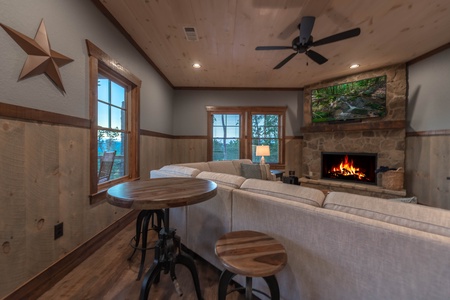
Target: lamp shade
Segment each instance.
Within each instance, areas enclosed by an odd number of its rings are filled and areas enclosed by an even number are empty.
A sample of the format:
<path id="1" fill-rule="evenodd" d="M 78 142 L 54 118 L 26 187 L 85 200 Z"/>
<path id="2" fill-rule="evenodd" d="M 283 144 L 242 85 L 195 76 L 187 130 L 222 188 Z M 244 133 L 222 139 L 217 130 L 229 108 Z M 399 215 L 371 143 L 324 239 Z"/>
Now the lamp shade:
<path id="1" fill-rule="evenodd" d="M 270 156 L 270 150 L 268 145 L 259 145 L 261 146 L 256 146 L 256 156 Z"/>

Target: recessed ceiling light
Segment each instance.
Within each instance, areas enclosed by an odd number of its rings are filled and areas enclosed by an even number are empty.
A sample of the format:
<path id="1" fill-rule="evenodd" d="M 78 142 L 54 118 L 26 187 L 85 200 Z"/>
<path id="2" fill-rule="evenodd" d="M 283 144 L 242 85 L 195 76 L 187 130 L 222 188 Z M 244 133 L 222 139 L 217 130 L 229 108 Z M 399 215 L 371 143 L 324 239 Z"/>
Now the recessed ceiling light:
<path id="1" fill-rule="evenodd" d="M 201 67 L 201 65 L 199 63 L 195 63 L 191 66 L 196 69 L 202 68 Z"/>
<path id="2" fill-rule="evenodd" d="M 358 64 L 353 64 L 349 67 L 352 69 L 358 68 L 360 65 Z"/>

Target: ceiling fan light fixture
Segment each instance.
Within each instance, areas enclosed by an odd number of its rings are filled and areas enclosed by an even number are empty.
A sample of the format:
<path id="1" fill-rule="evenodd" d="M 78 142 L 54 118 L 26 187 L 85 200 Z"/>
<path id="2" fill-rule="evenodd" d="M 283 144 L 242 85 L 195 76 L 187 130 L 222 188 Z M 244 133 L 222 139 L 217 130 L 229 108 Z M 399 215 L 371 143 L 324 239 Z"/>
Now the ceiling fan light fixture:
<path id="1" fill-rule="evenodd" d="M 200 69 L 202 67 L 199 63 L 195 63 L 191 65 L 193 66 L 192 67 L 195 69 Z"/>
<path id="2" fill-rule="evenodd" d="M 354 69 L 360 67 L 360 65 L 358 64 L 352 64 L 350 67 L 350 69 Z"/>

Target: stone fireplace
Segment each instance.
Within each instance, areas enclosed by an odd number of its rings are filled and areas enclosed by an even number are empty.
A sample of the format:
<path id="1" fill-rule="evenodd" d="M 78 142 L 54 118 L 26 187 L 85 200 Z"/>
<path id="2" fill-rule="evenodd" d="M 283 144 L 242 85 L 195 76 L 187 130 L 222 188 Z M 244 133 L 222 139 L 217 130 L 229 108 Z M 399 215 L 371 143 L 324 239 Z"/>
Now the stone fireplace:
<path id="1" fill-rule="evenodd" d="M 311 186 L 325 190 L 344 191 L 376 196 L 392 197 L 392 195 L 399 196 L 403 195 L 405 191 L 384 191 L 381 186 L 381 182 L 379 174 L 369 185 L 362 182 L 343 180 L 338 180 L 334 183 L 323 175 L 322 153 L 341 153 L 376 154 L 375 169 L 385 166 L 392 168 L 405 167 L 405 129 L 406 107 L 406 67 L 402 64 L 363 73 L 313 85 L 304 89 L 304 127 L 301 128 L 303 135 L 302 164 L 302 185 Z M 387 87 L 386 94 L 387 115 L 382 118 L 375 118 L 355 123 L 311 123 L 311 90 L 326 86 L 384 75 L 387 75 Z M 367 171 L 372 173 L 373 166 Z M 371 192 L 376 189 L 376 193 Z"/>
<path id="2" fill-rule="evenodd" d="M 377 184 L 377 177 L 375 172 L 377 165 L 377 153 L 359 153 L 337 152 L 322 152 L 321 157 L 321 177 L 322 179 L 343 181 L 356 183 L 369 184 Z"/>

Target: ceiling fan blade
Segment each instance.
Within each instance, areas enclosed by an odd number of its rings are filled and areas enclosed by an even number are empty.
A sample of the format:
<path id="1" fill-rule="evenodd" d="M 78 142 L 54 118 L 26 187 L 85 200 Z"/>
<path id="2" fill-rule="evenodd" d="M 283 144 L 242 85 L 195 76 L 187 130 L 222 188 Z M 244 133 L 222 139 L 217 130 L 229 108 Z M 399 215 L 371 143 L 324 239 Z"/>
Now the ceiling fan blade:
<path id="1" fill-rule="evenodd" d="M 291 54 L 282 61 L 277 65 L 272 69 L 278 69 L 282 67 L 283 66 L 294 57 L 297 53 L 298 52 L 295 52 Z"/>
<path id="2" fill-rule="evenodd" d="M 350 30 L 333 35 L 330 36 L 319 40 L 312 43 L 311 46 L 317 46 L 335 42 L 346 39 L 358 36 L 361 32 L 360 28 L 355 28 Z"/>
<path id="3" fill-rule="evenodd" d="M 323 64 L 328 61 L 328 59 L 324 57 L 320 54 L 312 50 L 307 50 L 305 54 L 314 61 L 320 65 Z"/>
<path id="4" fill-rule="evenodd" d="M 277 50 L 292 49 L 292 46 L 259 46 L 254 49 L 256 50 Z"/>
<path id="5" fill-rule="evenodd" d="M 299 37 L 299 41 L 301 45 L 305 45 L 308 41 L 311 35 L 314 26 L 315 18 L 316 17 L 310 16 L 306 16 L 302 17 L 301 22 L 299 25 L 300 33 Z"/>

